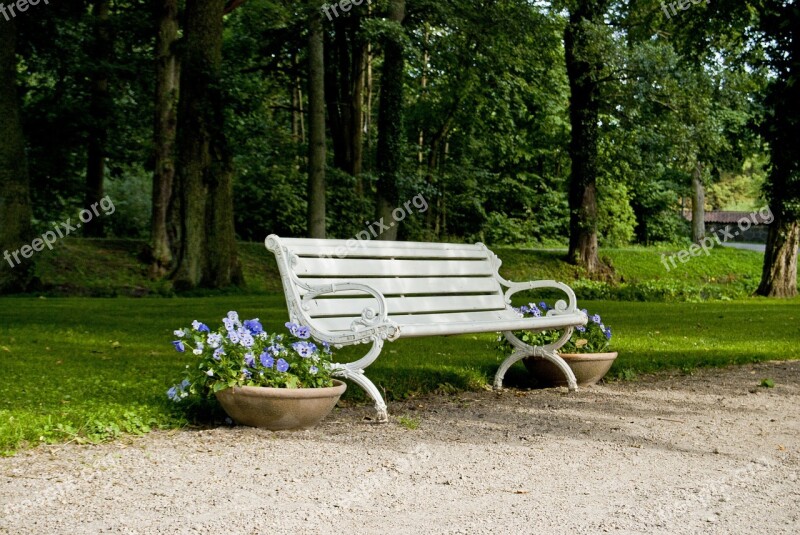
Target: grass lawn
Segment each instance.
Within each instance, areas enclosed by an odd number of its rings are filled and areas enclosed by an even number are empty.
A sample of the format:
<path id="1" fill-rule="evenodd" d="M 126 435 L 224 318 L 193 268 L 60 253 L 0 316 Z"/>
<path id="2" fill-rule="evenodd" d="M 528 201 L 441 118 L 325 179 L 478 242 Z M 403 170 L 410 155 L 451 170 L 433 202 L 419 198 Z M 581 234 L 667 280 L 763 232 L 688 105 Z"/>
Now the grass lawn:
<path id="1" fill-rule="evenodd" d="M 107 440 L 123 433 L 142 433 L 153 427 L 183 426 L 186 421 L 169 407 L 164 394 L 168 387 L 179 380 L 187 357 L 172 350 L 172 330 L 198 319 L 215 326 L 228 310 L 237 309 L 243 317 L 259 317 L 268 329 L 281 328 L 287 316 L 282 295 L 262 295 L 172 299 L 0 298 L 0 361 L 4 379 L 0 385 L 0 453 L 9 454 L 21 447 L 42 442 Z M 661 369 L 678 369 L 688 373 L 697 366 L 720 366 L 776 359 L 800 358 L 800 299 L 779 301 L 752 299 L 744 301 L 684 303 L 581 302 L 592 312 L 599 312 L 615 332 L 614 344 L 620 355 L 611 375 L 628 377 Z M 386 345 L 383 354 L 367 373 L 391 400 L 430 391 L 449 392 L 464 389 L 480 389 L 489 384 L 502 357 L 494 350 L 495 335 L 485 335 L 403 340 Z M 506 376 L 508 385 L 526 386 L 526 373 L 520 363 Z M 365 399 L 362 391 L 352 384 L 347 395 L 350 399 Z M 347 349 L 365 352 L 367 346 Z"/>

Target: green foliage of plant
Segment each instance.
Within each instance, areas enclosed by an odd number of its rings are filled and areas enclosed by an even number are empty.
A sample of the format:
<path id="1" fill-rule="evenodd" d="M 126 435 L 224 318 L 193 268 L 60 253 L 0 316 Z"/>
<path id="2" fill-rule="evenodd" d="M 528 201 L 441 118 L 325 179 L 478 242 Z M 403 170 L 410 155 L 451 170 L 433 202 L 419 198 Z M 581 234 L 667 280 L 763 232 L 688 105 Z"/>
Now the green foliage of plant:
<path id="1" fill-rule="evenodd" d="M 636 219 L 630 203 L 630 194 L 625 184 L 600 180 L 598 184 L 598 232 L 601 245 L 611 247 L 618 247 L 628 245 L 633 240 L 636 223 Z"/>
<path id="2" fill-rule="evenodd" d="M 212 332 L 207 325 L 195 320 L 190 328 L 183 328 L 173 331 L 177 339 L 172 342 L 178 352 L 190 354 L 194 357 L 187 366 L 187 374 L 181 382 L 167 390 L 167 396 L 173 401 L 180 402 L 184 400 L 195 401 L 199 398 L 209 398 L 215 393 L 227 388 L 246 386 L 286 388 L 315 388 L 332 386 L 331 373 L 331 349 L 327 343 L 322 342 L 322 350 L 313 342 L 309 341 L 310 333 L 309 328 L 291 323 L 285 323 L 290 335 L 266 332 L 258 318 L 240 321 L 237 311 L 230 311 L 222 321 L 224 326 Z"/>
<path id="3" fill-rule="evenodd" d="M 611 328 L 604 324 L 600 315 L 589 313 L 586 308 L 580 311 L 588 318 L 586 326 L 577 326 L 569 340 L 563 345 L 559 351 L 565 353 L 601 353 L 609 351 L 612 334 Z M 561 330 L 556 330 L 535 331 L 525 330 L 513 332 L 515 336 L 525 343 L 532 346 L 543 346 L 555 343 L 563 334 Z M 539 317 L 552 314 L 552 307 L 542 300 L 539 304 L 531 303 L 520 306 L 517 310 L 525 317 Z M 511 353 L 513 347 L 504 336 L 500 335 L 499 339 L 498 350 L 505 354 Z"/>
<path id="4" fill-rule="evenodd" d="M 774 388 L 775 384 L 775 383 L 772 379 L 768 378 L 765 378 L 761 380 L 760 385 L 761 387 L 768 388 Z"/>

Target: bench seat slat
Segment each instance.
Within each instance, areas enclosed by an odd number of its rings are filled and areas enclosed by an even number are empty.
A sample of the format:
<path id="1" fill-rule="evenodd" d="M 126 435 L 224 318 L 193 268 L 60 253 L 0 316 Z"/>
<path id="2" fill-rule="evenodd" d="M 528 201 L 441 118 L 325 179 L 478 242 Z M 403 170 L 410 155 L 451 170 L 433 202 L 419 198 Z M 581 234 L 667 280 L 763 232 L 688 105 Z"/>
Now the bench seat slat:
<path id="1" fill-rule="evenodd" d="M 389 318 L 394 318 L 397 314 L 470 311 L 487 310 L 504 310 L 506 306 L 504 299 L 500 294 L 493 295 L 445 296 L 403 297 L 387 298 Z M 362 298 L 312 299 L 305 303 L 308 307 L 307 312 L 311 317 L 334 316 L 360 317 L 362 311 L 367 307 L 371 307 L 377 311 L 378 305 L 376 298 Z"/>
<path id="2" fill-rule="evenodd" d="M 537 318 L 520 318 L 511 310 L 491 311 L 431 314 L 407 315 L 393 315 L 390 319 L 400 326 L 401 337 L 420 337 L 436 335 L 446 335 L 504 331 L 509 330 L 515 331 L 527 329 L 538 330 L 569 325 L 584 325 L 587 319 L 581 313 Z M 312 321 L 321 328 L 331 331 L 350 331 L 353 318 L 337 317 L 335 318 L 317 318 Z"/>
<path id="3" fill-rule="evenodd" d="M 433 259 L 481 259 L 486 258 L 486 252 L 471 246 L 456 248 L 417 248 L 413 249 L 390 246 L 374 247 L 372 242 L 363 242 L 353 247 L 347 247 L 343 245 L 335 246 L 328 245 L 322 246 L 299 245 L 291 248 L 291 252 L 301 257 L 359 258 L 385 258 L 408 259 L 418 258 Z"/>
<path id="4" fill-rule="evenodd" d="M 300 238 L 281 238 L 281 243 L 297 255 L 299 251 L 310 250 L 327 250 L 347 246 L 348 241 L 355 244 L 352 249 L 366 248 L 372 251 L 381 249 L 392 250 L 429 250 L 452 251 L 482 251 L 485 257 L 485 250 L 480 246 L 476 244 L 399 241 L 373 240 L 318 239 Z"/>
<path id="5" fill-rule="evenodd" d="M 501 292 L 502 288 L 494 277 L 483 276 L 485 277 L 443 277 L 421 278 L 371 278 L 367 281 L 370 286 L 387 297 L 395 295 L 441 294 L 494 293 Z M 364 279 L 356 278 L 313 278 L 305 280 L 310 284 L 317 285 L 326 285 L 349 282 L 363 283 Z M 337 296 L 353 295 L 358 296 L 365 296 L 364 292 L 358 291 L 342 291 L 335 294 Z M 300 295 L 307 293 L 304 289 L 299 288 Z"/>
<path id="6" fill-rule="evenodd" d="M 488 260 L 417 260 L 329 258 L 318 258 L 300 257 L 293 267 L 295 274 L 300 278 L 312 276 L 329 277 L 333 275 L 345 277 L 384 277 L 388 276 L 409 277 L 424 277 L 439 276 L 443 277 L 462 276 L 491 275 L 495 272 Z"/>

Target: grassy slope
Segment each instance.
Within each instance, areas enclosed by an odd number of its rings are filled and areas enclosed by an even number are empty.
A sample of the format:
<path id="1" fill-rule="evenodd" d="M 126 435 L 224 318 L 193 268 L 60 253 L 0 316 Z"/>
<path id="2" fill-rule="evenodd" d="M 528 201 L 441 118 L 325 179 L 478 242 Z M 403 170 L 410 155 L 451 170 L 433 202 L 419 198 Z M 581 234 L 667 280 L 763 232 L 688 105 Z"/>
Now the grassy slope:
<path id="1" fill-rule="evenodd" d="M 607 249 L 600 251 L 614 266 L 621 281 L 611 285 L 584 279 L 580 270 L 561 261 L 564 252 L 497 247 L 495 251 L 503 261 L 502 274 L 511 280 L 554 279 L 572 283 L 581 298 L 591 299 L 692 301 L 710 298 L 742 298 L 753 292 L 760 276 L 763 254 L 717 246 L 709 256 L 701 255 L 667 272 L 661 261 L 662 256 L 676 253 L 676 249 L 652 248 Z M 146 276 L 146 267 L 137 260 L 144 243 L 140 241 L 68 239 L 60 242 L 54 250 L 39 252 L 37 271 L 44 285 L 44 295 L 81 295 L 100 296 L 170 294 L 167 284 L 149 281 Z M 248 287 L 240 293 L 259 294 L 281 291 L 274 258 L 261 243 L 242 243 L 239 247 Z"/>
<path id="2" fill-rule="evenodd" d="M 280 328 L 287 316 L 281 295 L 251 296 L 232 295 L 202 298 L 148 299 L 64 299 L 0 298 L 0 363 L 5 377 L 0 386 L 0 453 L 42 441 L 102 440 L 124 432 L 143 432 L 152 426 L 181 426 L 183 419 L 171 411 L 163 395 L 167 387 L 180 379 L 186 356 L 175 352 L 170 345 L 172 330 L 198 318 L 214 325 L 229 309 L 237 309 L 244 317 L 259 316 L 268 328 Z M 615 329 L 615 347 L 621 354 L 611 375 L 638 373 L 670 368 L 689 370 L 696 366 L 723 365 L 773 359 L 800 358 L 796 343 L 800 336 L 800 299 L 780 301 L 752 299 L 727 303 L 658 303 L 591 302 L 582 304 L 602 314 L 605 322 Z M 488 384 L 501 358 L 494 350 L 494 335 L 485 335 L 403 340 L 387 345 L 381 358 L 369 369 L 369 374 L 391 400 L 423 392 L 481 388 Z M 528 382 L 522 365 L 510 370 L 506 384 L 524 386 Z M 357 400 L 365 397 L 358 387 L 351 385 L 347 395 Z M 363 353 L 367 346 L 354 348 Z"/>

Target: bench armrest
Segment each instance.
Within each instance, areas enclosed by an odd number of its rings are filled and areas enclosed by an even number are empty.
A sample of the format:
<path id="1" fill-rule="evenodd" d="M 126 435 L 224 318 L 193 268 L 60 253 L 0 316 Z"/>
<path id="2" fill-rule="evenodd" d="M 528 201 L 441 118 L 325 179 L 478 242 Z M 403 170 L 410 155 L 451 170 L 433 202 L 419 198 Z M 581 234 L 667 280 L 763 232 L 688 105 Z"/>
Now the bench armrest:
<path id="1" fill-rule="evenodd" d="M 360 291 L 370 294 L 377 300 L 378 306 L 377 311 L 371 307 L 364 308 L 359 319 L 354 320 L 349 333 L 337 333 L 321 330 L 313 325 L 314 321 L 307 317 L 308 321 L 304 323 L 312 330 L 312 335 L 316 333 L 316 337 L 335 344 L 350 344 L 371 341 L 375 337 L 385 340 L 394 341 L 400 336 L 400 330 L 397 324 L 388 319 L 388 306 L 385 296 L 375 289 L 365 284 L 351 282 L 322 285 L 310 285 L 306 282 L 295 279 L 295 284 L 308 292 L 300 300 L 300 307 L 305 314 L 309 308 L 308 301 L 322 295 L 334 293 L 341 291 Z"/>
<path id="2" fill-rule="evenodd" d="M 562 300 L 556 301 L 553 309 L 547 312 L 548 315 L 555 315 L 573 313 L 577 312 L 577 300 L 573 290 L 570 287 L 563 283 L 551 280 L 532 281 L 521 283 L 511 282 L 501 278 L 501 284 L 508 288 L 504 295 L 506 301 L 510 306 L 511 302 L 511 296 L 517 292 L 541 288 L 554 288 L 563 291 L 569 299 L 569 304 Z"/>
<path id="3" fill-rule="evenodd" d="M 511 296 L 516 293 L 522 291 L 541 288 L 553 288 L 561 290 L 567 295 L 569 302 L 559 300 L 555 303 L 554 308 L 548 311 L 546 315 L 557 315 L 568 314 L 578 312 L 577 304 L 577 300 L 573 290 L 567 285 L 563 283 L 551 280 L 528 281 L 520 283 L 508 281 L 499 274 L 499 270 L 503 262 L 490 250 L 483 243 L 478 243 L 486 252 L 487 258 L 492 264 L 494 268 L 494 275 L 501 285 L 508 288 L 504 295 L 506 303 L 511 306 Z"/>

